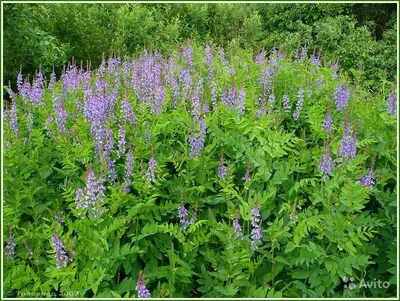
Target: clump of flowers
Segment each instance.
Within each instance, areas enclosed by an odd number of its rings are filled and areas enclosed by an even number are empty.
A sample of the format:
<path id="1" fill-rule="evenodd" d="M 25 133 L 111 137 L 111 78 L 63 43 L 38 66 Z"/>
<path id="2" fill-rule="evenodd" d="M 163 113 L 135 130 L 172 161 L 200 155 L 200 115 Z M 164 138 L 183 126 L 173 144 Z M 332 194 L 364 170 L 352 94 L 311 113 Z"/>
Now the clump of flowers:
<path id="1" fill-rule="evenodd" d="M 224 163 L 224 151 L 222 148 L 220 159 L 218 171 L 218 177 L 222 180 L 224 181 L 226 177 L 227 173 L 227 169 Z"/>
<path id="2" fill-rule="evenodd" d="M 288 95 L 284 94 L 282 97 L 282 101 L 284 109 L 284 110 L 286 113 L 290 113 L 291 109 L 289 101 L 289 99 Z"/>
<path id="3" fill-rule="evenodd" d="M 105 190 L 104 181 L 102 175 L 97 179 L 93 170 L 89 165 L 87 173 L 85 190 L 79 189 L 76 192 L 76 197 L 77 209 L 79 209 L 79 214 L 83 219 L 87 216 L 96 218 L 100 216 L 103 212 L 102 205 L 104 202 L 104 194 Z"/>
<path id="4" fill-rule="evenodd" d="M 239 217 L 238 210 L 236 210 L 236 212 L 235 217 L 233 221 L 233 225 L 235 233 L 235 239 L 239 239 L 243 240 L 243 234 L 241 225 L 239 223 Z"/>
<path id="5" fill-rule="evenodd" d="M 138 293 L 138 297 L 141 298 L 149 298 L 150 296 L 150 292 L 146 287 L 146 282 L 145 277 L 142 271 L 139 272 L 138 280 L 136 288 L 136 290 Z"/>
<path id="6" fill-rule="evenodd" d="M 243 184 L 246 184 L 251 181 L 250 172 L 251 163 L 250 156 L 247 161 L 247 165 L 245 174 L 242 178 L 242 179 L 245 183 Z"/>
<path id="7" fill-rule="evenodd" d="M 343 85 L 339 84 L 338 84 L 334 94 L 334 100 L 338 111 L 341 111 L 347 107 L 349 99 L 350 99 L 350 90 L 347 83 Z"/>
<path id="8" fill-rule="evenodd" d="M 10 260 L 14 260 L 14 257 L 16 253 L 15 247 L 16 249 L 16 244 L 13 236 L 11 226 L 9 231 L 10 239 L 5 248 L 5 254 L 7 259 Z"/>
<path id="9" fill-rule="evenodd" d="M 376 156 L 376 154 L 375 153 L 373 159 L 369 172 L 364 176 L 363 177 L 363 173 L 364 169 L 362 172 L 359 180 L 358 181 L 361 185 L 365 187 L 369 187 L 371 190 L 375 186 L 374 167 Z"/>
<path id="10" fill-rule="evenodd" d="M 304 91 L 303 89 L 299 89 L 298 94 L 298 100 L 296 104 L 296 110 L 293 114 L 293 119 L 297 121 L 300 115 L 301 110 L 303 105 L 304 97 Z"/>
<path id="11" fill-rule="evenodd" d="M 387 112 L 389 114 L 391 114 L 395 116 L 397 115 L 397 96 L 395 92 L 395 88 L 393 88 L 393 89 L 389 94 L 387 98 L 388 107 Z"/>
<path id="12" fill-rule="evenodd" d="M 65 248 L 62 241 L 58 236 L 56 232 L 56 231 L 55 227 L 54 230 L 52 238 L 52 242 L 56 260 L 56 265 L 59 269 L 67 266 L 69 261 L 69 257 L 66 255 Z"/>
<path id="13" fill-rule="evenodd" d="M 332 113 L 332 109 L 330 108 L 328 108 L 325 119 L 324 118 L 323 125 L 322 125 L 325 130 L 329 133 L 331 133 L 333 129 L 332 127 L 333 125 Z"/>
<path id="14" fill-rule="evenodd" d="M 348 119 L 347 120 L 346 118 L 345 123 L 344 135 L 339 147 L 339 151 L 338 154 L 343 157 L 346 158 L 350 157 L 348 158 L 354 159 L 356 153 L 357 143 L 357 138 L 358 126 L 356 129 L 353 134 L 353 132 Z"/>
<path id="15" fill-rule="evenodd" d="M 251 246 L 252 250 L 256 250 L 261 242 L 262 236 L 262 231 L 261 227 L 262 221 L 260 218 L 260 215 L 258 205 L 258 200 L 257 200 L 252 211 L 252 218 L 251 223 L 252 227 L 251 234 L 250 239 L 251 237 Z"/>
<path id="16" fill-rule="evenodd" d="M 321 159 L 318 167 L 319 167 L 323 175 L 323 179 L 326 179 L 332 172 L 335 166 L 332 159 L 330 155 L 330 151 L 329 142 L 327 139 L 325 142 L 325 154 L 323 155 L 321 155 Z"/>

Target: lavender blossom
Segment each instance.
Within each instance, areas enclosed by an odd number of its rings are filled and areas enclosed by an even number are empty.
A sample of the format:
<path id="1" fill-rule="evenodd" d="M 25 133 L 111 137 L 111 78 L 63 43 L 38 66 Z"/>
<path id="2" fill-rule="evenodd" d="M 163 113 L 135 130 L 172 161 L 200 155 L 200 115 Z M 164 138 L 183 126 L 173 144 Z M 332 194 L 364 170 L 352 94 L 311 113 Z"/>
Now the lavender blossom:
<path id="1" fill-rule="evenodd" d="M 104 193 L 106 188 L 103 184 L 104 180 L 101 174 L 97 180 L 93 169 L 89 166 L 87 173 L 85 190 L 77 189 L 76 193 L 76 197 L 77 209 L 79 210 L 79 214 L 83 219 L 87 216 L 97 218 L 103 213 L 103 209 L 101 207 L 104 202 Z"/>
<path id="2" fill-rule="evenodd" d="M 54 86 L 56 82 L 56 75 L 54 71 L 55 70 L 53 70 L 50 77 L 50 81 L 48 86 L 48 90 L 51 90 L 49 91 L 53 90 Z"/>
<path id="3" fill-rule="evenodd" d="M 137 119 L 133 111 L 131 104 L 127 98 L 124 98 L 121 103 L 121 113 L 123 117 L 123 120 L 124 124 L 130 123 L 133 127 L 136 123 L 136 121 Z"/>
<path id="4" fill-rule="evenodd" d="M 375 184 L 374 170 L 374 166 L 376 158 L 376 152 L 374 155 L 370 169 L 366 176 L 361 176 L 359 180 L 357 182 L 361 184 L 362 186 L 367 187 L 371 190 L 374 188 Z"/>
<path id="5" fill-rule="evenodd" d="M 234 238 L 243 240 L 243 235 L 242 228 L 239 223 L 239 219 L 238 210 L 236 210 L 236 214 L 234 219 L 233 221 L 233 225 L 235 233 L 235 234 Z"/>
<path id="6" fill-rule="evenodd" d="M 188 211 L 185 207 L 183 201 L 184 200 L 181 200 L 181 204 L 178 208 L 178 217 L 180 218 L 180 222 L 182 231 L 183 232 L 185 233 L 188 226 L 189 226 L 189 222 L 187 218 L 188 216 Z"/>
<path id="7" fill-rule="evenodd" d="M 332 111 L 330 107 L 327 111 L 326 116 L 323 122 L 322 127 L 329 133 L 331 133 L 333 129 L 332 126 L 333 126 Z"/>
<path id="8" fill-rule="evenodd" d="M 18 73 L 17 80 L 17 88 L 20 93 L 23 87 L 23 77 L 21 71 Z"/>
<path id="9" fill-rule="evenodd" d="M 18 122 L 18 116 L 17 112 L 18 110 L 15 98 L 12 98 L 11 110 L 10 110 L 9 114 L 10 120 L 10 124 L 11 128 L 14 132 L 15 136 L 18 136 L 19 131 Z"/>
<path id="10" fill-rule="evenodd" d="M 57 100 L 54 105 L 54 111 L 56 115 L 56 122 L 60 133 L 65 134 L 66 132 L 65 124 L 66 122 L 67 114 L 64 106 L 61 100 Z"/>
<path id="11" fill-rule="evenodd" d="M 310 59 L 312 63 L 316 68 L 318 71 L 320 64 L 320 52 L 317 57 L 316 55 L 315 57 L 315 54 L 311 55 Z"/>
<path id="12" fill-rule="evenodd" d="M 146 282 L 145 277 L 142 271 L 139 272 L 138 280 L 137 284 L 136 289 L 138 293 L 138 297 L 141 298 L 149 298 L 150 296 L 150 292 L 146 287 Z"/>
<path id="13" fill-rule="evenodd" d="M 51 139 L 53 139 L 54 138 L 51 131 L 50 126 L 53 121 L 54 120 L 52 116 L 49 116 L 46 120 L 45 127 L 47 136 Z"/>
<path id="14" fill-rule="evenodd" d="M 284 109 L 284 110 L 286 113 L 290 113 L 291 109 L 289 101 L 289 99 L 288 95 L 284 94 L 282 97 L 282 101 Z"/>
<path id="15" fill-rule="evenodd" d="M 59 269 L 68 265 L 69 257 L 66 255 L 65 248 L 62 241 L 58 236 L 56 232 L 56 229 L 54 229 L 54 232 L 52 238 L 52 242 L 54 250 L 56 261 L 56 265 L 58 269 Z"/>
<path id="16" fill-rule="evenodd" d="M 334 94 L 334 100 L 338 111 L 341 111 L 347 107 L 349 99 L 350 99 L 350 91 L 347 83 L 343 85 L 338 84 Z"/>
<path id="17" fill-rule="evenodd" d="M 218 177 L 222 180 L 224 181 L 227 175 L 227 169 L 225 165 L 224 166 L 223 157 L 223 150 L 222 150 L 219 164 L 218 173 Z"/>
<path id="18" fill-rule="evenodd" d="M 357 143 L 357 129 L 355 130 L 353 134 L 351 133 L 353 132 L 350 125 L 348 120 L 346 120 L 345 123 L 344 135 L 339 147 L 339 151 L 338 154 L 343 157 L 345 158 L 349 157 L 352 159 L 354 159 L 356 153 Z"/>
<path id="19" fill-rule="evenodd" d="M 256 64 L 260 66 L 262 65 L 265 59 L 265 53 L 263 49 L 257 56 L 256 59 Z"/>
<path id="20" fill-rule="evenodd" d="M 251 181 L 250 173 L 250 169 L 251 165 L 250 157 L 249 157 L 247 162 L 247 166 L 245 174 L 242 179 L 245 183 L 243 184 L 246 184 Z"/>
<path id="21" fill-rule="evenodd" d="M 188 45 L 183 49 L 182 54 L 186 61 L 186 66 L 190 68 L 193 64 L 193 48 L 189 45 Z"/>
<path id="22" fill-rule="evenodd" d="M 320 168 L 323 175 L 323 179 L 329 178 L 327 177 L 330 175 L 331 175 L 333 170 L 335 166 L 330 155 L 330 151 L 328 139 L 325 143 L 325 154 L 323 155 L 321 155 L 321 159 L 319 164 L 318 167 Z"/>
<path id="23" fill-rule="evenodd" d="M 30 98 L 31 102 L 35 105 L 41 104 L 42 103 L 43 95 L 43 76 L 41 71 L 39 71 L 35 80 L 30 91 Z"/>
<path id="24" fill-rule="evenodd" d="M 236 99 L 236 108 L 238 112 L 240 115 L 244 115 L 245 111 L 245 107 L 246 95 L 244 85 L 241 90 L 238 91 Z"/>
<path id="25" fill-rule="evenodd" d="M 370 187 L 368 188 L 373 189 L 375 185 L 375 182 L 374 171 L 372 167 L 371 168 L 366 176 L 359 179 L 358 182 L 359 183 L 363 186 L 366 187 Z"/>
<path id="26" fill-rule="evenodd" d="M 193 130 L 189 137 L 190 153 L 190 157 L 198 157 L 204 147 L 204 145 L 206 137 L 206 124 L 204 118 L 200 119 L 199 123 L 200 125 L 199 130 L 196 134 Z"/>
<path id="27" fill-rule="evenodd" d="M 16 253 L 15 247 L 16 249 L 16 245 L 12 232 L 11 228 L 10 231 L 10 239 L 5 248 L 5 254 L 7 259 L 10 260 L 14 260 L 14 257 Z"/>
<path id="28" fill-rule="evenodd" d="M 262 236 L 261 229 L 261 225 L 262 221 L 260 219 L 260 215 L 258 206 L 258 202 L 257 200 L 254 207 L 252 210 L 252 222 L 251 220 L 252 229 L 250 238 L 252 239 L 251 246 L 252 250 L 254 250 L 258 248 L 258 246 L 261 242 Z"/>
<path id="29" fill-rule="evenodd" d="M 298 94 L 298 100 L 296 104 L 296 110 L 293 114 L 293 119 L 297 121 L 300 115 L 301 110 L 303 105 L 304 97 L 304 91 L 303 89 L 299 89 Z"/>
<path id="30" fill-rule="evenodd" d="M 157 164 L 156 159 L 155 161 L 154 152 L 151 158 L 150 157 L 148 168 L 148 172 L 146 174 L 147 179 L 150 183 L 148 187 L 150 188 L 152 183 L 156 182 L 155 181 L 155 172 Z"/>
<path id="31" fill-rule="evenodd" d="M 397 115 L 397 96 L 394 88 L 389 94 L 387 98 L 388 106 L 389 106 L 387 112 L 389 114 L 391 114 L 395 116 Z"/>

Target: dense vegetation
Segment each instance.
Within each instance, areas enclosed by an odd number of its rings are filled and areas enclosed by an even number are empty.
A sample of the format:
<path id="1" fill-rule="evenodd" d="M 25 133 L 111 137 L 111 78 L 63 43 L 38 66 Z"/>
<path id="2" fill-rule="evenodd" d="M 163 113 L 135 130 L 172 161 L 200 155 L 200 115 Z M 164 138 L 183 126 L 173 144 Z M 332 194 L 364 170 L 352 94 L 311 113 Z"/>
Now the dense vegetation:
<path id="1" fill-rule="evenodd" d="M 18 74 L 16 94 L 10 89 L 11 104 L 5 110 L 4 191 L 4 226 L 5 248 L 4 286 L 7 296 L 130 297 L 393 297 L 397 291 L 396 270 L 396 137 L 397 96 L 393 86 L 383 81 L 381 93 L 372 94 L 350 80 L 335 61 L 324 64 L 316 53 L 302 45 L 294 56 L 277 49 L 270 53 L 238 50 L 234 55 L 226 55 L 223 48 L 187 44 L 167 56 L 147 50 L 129 62 L 118 57 L 105 58 L 97 71 L 71 62 L 58 81 L 55 74 L 47 82 L 39 71 L 31 84 Z M 359 283 L 376 283 L 377 278 L 386 285 L 363 287 Z"/>
<path id="2" fill-rule="evenodd" d="M 60 76 L 64 64 L 74 56 L 78 62 L 90 60 L 93 66 L 99 66 L 102 53 L 110 54 L 115 53 L 127 58 L 140 53 L 145 45 L 147 49 L 155 49 L 164 54 L 168 54 L 185 41 L 191 40 L 201 43 L 211 43 L 225 48 L 227 53 L 234 52 L 238 48 L 249 49 L 255 54 L 264 49 L 270 51 L 275 47 L 282 46 L 287 52 L 294 54 L 299 45 L 307 44 L 310 50 L 317 48 L 317 52 L 321 50 L 327 60 L 338 60 L 343 70 L 349 71 L 351 76 L 360 69 L 360 62 L 364 71 L 361 76 L 363 86 L 377 90 L 381 88 L 383 78 L 393 82 L 396 72 L 396 4 L 375 3 L 361 4 L 347 4 L 161 4 L 58 4 L 54 5 L 32 4 L 4 4 L 4 54 L 7 59 L 4 62 L 5 84 L 10 80 L 14 84 L 21 67 L 24 74 L 33 76 L 40 64 L 47 77 L 55 66 L 56 72 Z"/>

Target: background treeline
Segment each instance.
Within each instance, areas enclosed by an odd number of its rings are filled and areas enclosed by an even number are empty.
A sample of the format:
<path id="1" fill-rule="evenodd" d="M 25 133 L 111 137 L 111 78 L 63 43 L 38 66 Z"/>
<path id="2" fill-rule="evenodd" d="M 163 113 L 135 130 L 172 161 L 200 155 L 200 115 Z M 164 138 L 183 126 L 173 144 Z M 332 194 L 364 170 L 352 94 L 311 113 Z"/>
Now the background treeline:
<path id="1" fill-rule="evenodd" d="M 368 88 L 377 89 L 383 78 L 393 81 L 396 73 L 396 4 L 356 4 L 351 4 L 4 4 L 4 84 L 15 83 L 16 77 L 21 67 L 24 75 L 32 75 L 40 64 L 44 72 L 49 72 L 54 68 L 59 75 L 64 65 L 73 55 L 78 62 L 90 60 L 94 67 L 98 66 L 102 55 L 118 54 L 124 57 L 130 57 L 142 51 L 144 47 L 166 53 L 170 52 L 179 45 L 189 40 L 198 43 L 206 42 L 225 47 L 228 55 L 238 48 L 250 48 L 256 53 L 263 49 L 269 51 L 275 46 L 282 46 L 288 53 L 294 53 L 300 44 L 307 44 L 310 52 L 317 47 L 317 52 L 321 51 L 324 60 L 339 60 L 340 67 Z"/>

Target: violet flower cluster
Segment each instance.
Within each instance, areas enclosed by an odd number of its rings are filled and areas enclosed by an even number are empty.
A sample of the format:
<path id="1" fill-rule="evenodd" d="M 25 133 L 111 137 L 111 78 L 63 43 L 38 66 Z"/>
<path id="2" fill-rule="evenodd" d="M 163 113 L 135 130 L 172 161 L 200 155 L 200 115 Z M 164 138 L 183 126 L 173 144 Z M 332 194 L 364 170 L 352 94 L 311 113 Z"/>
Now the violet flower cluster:
<path id="1" fill-rule="evenodd" d="M 330 107 L 327 111 L 325 118 L 323 122 L 322 127 L 329 133 L 331 133 L 333 131 L 333 127 L 332 111 Z"/>
<path id="2" fill-rule="evenodd" d="M 188 215 L 188 211 L 185 206 L 183 200 L 181 200 L 181 203 L 179 207 L 178 208 L 178 216 L 180 219 L 181 228 L 183 233 L 185 233 L 189 224 Z"/>
<path id="3" fill-rule="evenodd" d="M 203 118 L 199 120 L 199 129 L 197 133 L 196 134 L 194 130 L 193 129 L 189 137 L 190 155 L 190 157 L 198 157 L 201 153 L 201 152 L 204 147 L 206 136 L 206 130 L 207 132 L 206 123 L 204 117 Z"/>
<path id="4" fill-rule="evenodd" d="M 357 128 L 353 133 L 352 129 L 348 120 L 346 120 L 345 123 L 344 135 L 339 147 L 339 151 L 338 154 L 344 158 L 349 158 L 354 159 L 356 153 L 357 143 Z"/>
<path id="5" fill-rule="evenodd" d="M 303 89 L 299 89 L 298 94 L 298 100 L 296 104 L 296 109 L 294 113 L 293 114 L 293 118 L 296 122 L 299 118 L 300 114 L 303 104 L 304 100 L 304 91 Z"/>
<path id="6" fill-rule="evenodd" d="M 14 260 L 14 257 L 16 253 L 16 245 L 12 232 L 11 228 L 10 230 L 10 239 L 5 248 L 5 253 L 6 259 L 10 260 Z"/>
<path id="7" fill-rule="evenodd" d="M 239 216 L 238 211 L 237 209 L 235 217 L 233 221 L 233 226 L 235 233 L 234 239 L 239 239 L 243 240 L 243 234 L 241 225 L 239 223 Z"/>
<path id="8" fill-rule="evenodd" d="M 395 90 L 395 88 L 393 88 L 393 89 L 389 94 L 387 98 L 388 107 L 387 112 L 389 114 L 391 114 L 395 116 L 397 115 L 397 96 Z"/>
<path id="9" fill-rule="evenodd" d="M 227 175 L 227 168 L 224 163 L 224 153 L 222 149 L 220 160 L 219 163 L 218 173 L 218 177 L 223 181 L 224 181 Z"/>
<path id="10" fill-rule="evenodd" d="M 150 292 L 146 287 L 146 282 L 145 277 L 142 271 L 139 272 L 138 280 L 136 288 L 136 290 L 138 293 L 138 297 L 141 298 L 149 298 L 150 296 Z"/>
<path id="11" fill-rule="evenodd" d="M 375 185 L 374 168 L 375 161 L 376 157 L 376 154 L 375 154 L 370 168 L 369 172 L 364 176 L 361 175 L 360 179 L 358 181 L 362 186 L 367 187 L 372 190 L 373 189 Z"/>
<path id="12" fill-rule="evenodd" d="M 334 94 L 334 100 L 338 111 L 341 111 L 347 107 L 349 99 L 350 99 L 350 90 L 347 83 L 342 85 L 340 84 L 338 84 Z"/>
<path id="13" fill-rule="evenodd" d="M 252 219 L 251 223 L 252 227 L 251 234 L 250 239 L 251 237 L 251 249 L 253 250 L 257 249 L 260 243 L 261 243 L 262 235 L 262 230 L 261 226 L 262 220 L 260 219 L 260 215 L 258 206 L 258 202 L 256 202 L 254 207 L 252 210 Z"/>
<path id="14" fill-rule="evenodd" d="M 251 161 L 249 156 L 247 163 L 246 171 L 244 177 L 243 175 L 242 179 L 244 182 L 244 184 L 246 184 L 251 181 L 250 173 Z"/>
<path id="15" fill-rule="evenodd" d="M 151 158 L 150 158 L 148 166 L 148 170 L 146 174 L 147 180 L 150 182 L 148 187 L 150 188 L 155 181 L 155 172 L 157 164 L 156 159 L 155 161 L 154 153 L 153 153 Z"/>
<path id="16" fill-rule="evenodd" d="M 288 95 L 284 94 L 282 97 L 282 101 L 284 110 L 286 113 L 290 113 L 291 109 L 291 108 Z"/>
<path id="17" fill-rule="evenodd" d="M 54 231 L 51 241 L 52 240 L 53 247 L 55 255 L 56 261 L 56 265 L 58 269 L 62 268 L 67 266 L 70 260 L 65 251 L 65 248 L 62 241 L 58 236 L 55 228 Z"/>
<path id="18" fill-rule="evenodd" d="M 104 180 L 101 174 L 97 180 L 93 169 L 89 166 L 87 173 L 85 190 L 77 189 L 76 194 L 76 201 L 78 211 L 79 209 L 79 214 L 83 219 L 87 216 L 97 218 L 103 214 L 102 204 L 104 203 L 104 193 L 105 191 Z"/>
<path id="19" fill-rule="evenodd" d="M 323 175 L 323 179 L 329 178 L 327 177 L 332 174 L 333 168 L 334 170 L 335 165 L 331 157 L 330 152 L 329 142 L 327 139 L 325 142 L 325 154 L 323 155 L 321 155 L 321 159 L 319 164 L 318 166 L 320 169 Z"/>

